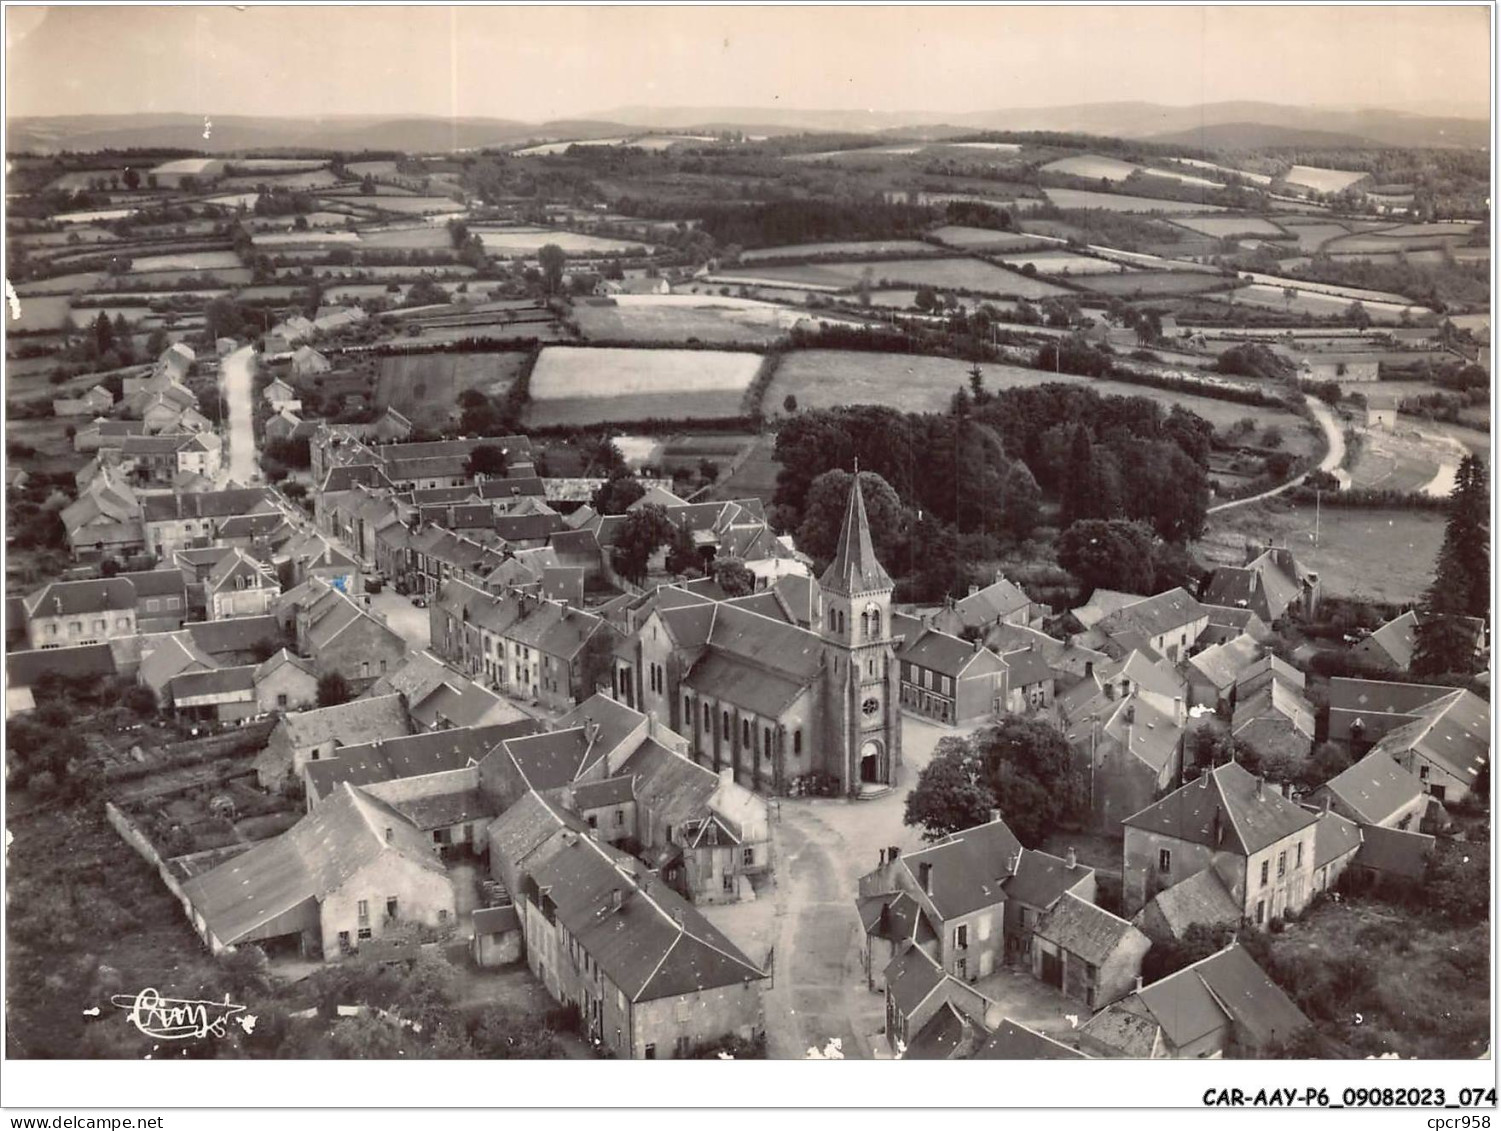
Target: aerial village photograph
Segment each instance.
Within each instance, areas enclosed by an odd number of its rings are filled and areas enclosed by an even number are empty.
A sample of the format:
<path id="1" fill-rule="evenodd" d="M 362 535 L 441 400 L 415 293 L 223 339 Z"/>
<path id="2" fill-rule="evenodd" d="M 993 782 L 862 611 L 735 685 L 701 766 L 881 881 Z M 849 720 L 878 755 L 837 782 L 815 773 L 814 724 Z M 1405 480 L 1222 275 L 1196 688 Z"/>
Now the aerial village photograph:
<path id="1" fill-rule="evenodd" d="M 1115 1061 L 1487 1061 L 1491 1054 L 1492 7 L 280 7 L 240 5 L 5 7 L 5 1059 L 14 1079 L 55 1060 L 718 1060 L 742 1082 L 753 1061 L 947 1061 L 1064 1061 L 1084 1092 Z M 1485 1062 L 1465 1094 L 1344 1101 L 1493 1108 L 1495 1070 Z M 1034 1068 L 984 1066 L 1000 1105 Z M 932 1103 L 902 1086 L 903 1066 L 880 1077 L 889 1103 Z M 668 1087 L 670 1071 L 638 1069 L 637 1087 Z M 1385 1063 L 1387 1085 L 1433 1082 Z"/>

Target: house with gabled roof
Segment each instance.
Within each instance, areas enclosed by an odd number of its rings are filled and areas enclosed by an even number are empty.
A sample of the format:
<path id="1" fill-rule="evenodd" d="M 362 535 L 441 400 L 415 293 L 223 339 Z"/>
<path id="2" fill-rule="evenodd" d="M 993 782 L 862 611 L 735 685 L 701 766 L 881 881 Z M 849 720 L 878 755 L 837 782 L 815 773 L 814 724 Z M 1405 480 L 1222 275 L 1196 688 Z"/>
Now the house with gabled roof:
<path id="1" fill-rule="evenodd" d="M 312 660 L 320 675 L 338 671 L 356 692 L 363 691 L 375 680 L 395 669 L 403 660 L 407 651 L 406 641 L 385 623 L 377 619 L 346 594 L 314 577 L 309 581 L 304 603 L 300 603 L 292 610 L 298 651 Z"/>
<path id="2" fill-rule="evenodd" d="M 977 1047 L 971 1058 L 977 1060 L 1058 1060 L 1089 1059 L 1088 1055 L 1055 1039 L 1007 1018 Z"/>
<path id="3" fill-rule="evenodd" d="M 1235 900 L 1213 867 L 1206 868 L 1159 892 L 1133 917 L 1132 922 L 1152 939 L 1182 939 L 1190 928 L 1196 925 L 1208 927 L 1238 927 L 1244 918 L 1242 906 Z M 1318 861 L 1316 857 L 1315 867 L 1317 873 Z"/>
<path id="4" fill-rule="evenodd" d="M 1005 710 L 1008 697 L 1007 664 L 978 640 L 972 643 L 932 628 L 908 637 L 897 654 L 900 671 L 899 701 L 906 711 L 949 725 L 967 725 L 998 715 Z"/>
<path id="5" fill-rule="evenodd" d="M 44 586 L 23 600 L 29 642 L 33 650 L 94 644 L 135 635 L 137 631 L 137 593 L 129 581 L 118 578 L 103 578 L 94 580 L 54 582 Z"/>
<path id="6" fill-rule="evenodd" d="M 1132 924 L 1070 891 L 1063 894 L 1036 924 L 1031 947 L 1032 973 L 1041 981 L 1060 990 L 1066 998 L 1081 1002 L 1093 1012 L 1128 994 L 1140 977 L 1142 960 L 1152 944 L 1149 938 Z"/>
<path id="7" fill-rule="evenodd" d="M 255 558 L 238 548 L 230 548 L 211 571 L 204 583 L 205 606 L 208 619 L 215 620 L 244 616 L 263 616 L 268 614 L 282 588 L 271 565 Z"/>
<path id="8" fill-rule="evenodd" d="M 1269 643 L 1273 631 L 1252 610 L 1204 603 L 1210 622 L 1200 637 L 1200 644 L 1206 646 L 1223 643 L 1245 634 L 1263 644 Z"/>
<path id="9" fill-rule="evenodd" d="M 1247 546 L 1245 564 L 1238 567 L 1219 567 L 1206 578 L 1200 588 L 1200 599 L 1207 604 L 1251 610 L 1265 625 L 1271 625 L 1292 610 L 1305 619 L 1311 619 L 1316 612 L 1321 596 L 1321 586 L 1318 574 L 1300 564 L 1288 548 L 1263 546 L 1252 544 Z"/>
<path id="10" fill-rule="evenodd" d="M 1390 731 L 1409 725 L 1426 706 L 1453 693 L 1455 689 L 1448 686 L 1389 681 L 1332 677 L 1329 683 L 1328 740 L 1344 745 L 1357 754 L 1363 753 Z"/>
<path id="11" fill-rule="evenodd" d="M 1297 684 L 1279 677 L 1261 683 L 1248 693 L 1245 682 L 1237 686 L 1236 701 L 1230 724 L 1232 734 L 1263 756 L 1280 755 L 1296 760 L 1307 758 L 1312 751 L 1315 735 L 1314 709 L 1301 692 L 1301 672 Z"/>
<path id="12" fill-rule="evenodd" d="M 60 514 L 69 546 L 75 558 L 98 558 L 129 555 L 145 548 L 146 539 L 142 508 L 134 490 L 122 476 L 105 467 L 81 489 L 77 498 L 61 510 Z"/>
<path id="13" fill-rule="evenodd" d="M 1413 709 L 1411 721 L 1384 734 L 1372 749 L 1391 758 L 1418 778 L 1428 794 L 1447 804 L 1463 800 L 1469 795 L 1481 768 L 1490 758 L 1491 725 L 1490 704 L 1467 689 L 1448 689 L 1447 693 Z"/>
<path id="14" fill-rule="evenodd" d="M 1421 617 L 1421 610 L 1411 609 L 1384 623 L 1352 649 L 1352 654 L 1381 667 L 1398 672 L 1406 672 L 1410 670 L 1416 646 L 1416 636 Z M 1481 660 L 1488 651 L 1487 625 L 1482 618 L 1457 618 L 1473 638 L 1476 661 Z"/>
<path id="15" fill-rule="evenodd" d="M 1123 873 L 1123 905 L 1133 915 L 1157 893 L 1211 866 L 1248 922 L 1261 928 L 1288 912 L 1301 911 L 1313 896 L 1317 817 L 1285 797 L 1281 791 L 1232 762 L 1202 772 L 1199 777 L 1124 820 Z"/>
<path id="16" fill-rule="evenodd" d="M 253 762 L 261 788 L 282 790 L 292 778 L 300 779 L 307 762 L 334 757 L 343 747 L 358 746 L 379 740 L 406 736 L 414 732 L 401 695 L 394 694 L 380 698 L 350 701 L 339 705 L 289 713 L 276 724 L 266 746 Z"/>
<path id="17" fill-rule="evenodd" d="M 1101 1057 L 1141 1059 L 1203 1059 L 1254 1055 L 1257 1050 L 1278 1047 L 1310 1026 L 1307 1018 L 1241 947 L 1233 942 L 1224 949 L 1136 991 L 1099 1012 L 1079 1029 L 1080 1050 Z"/>
<path id="18" fill-rule="evenodd" d="M 1321 803 L 1327 798 L 1333 811 L 1359 824 L 1404 829 L 1417 826 L 1427 805 L 1427 795 L 1422 780 L 1402 767 L 1388 752 L 1374 750 L 1313 791 L 1310 801 Z"/>
<path id="19" fill-rule="evenodd" d="M 248 943 L 271 944 L 279 940 L 294 940 L 305 957 L 333 960 L 358 951 L 362 946 L 414 923 L 437 929 L 455 924 L 457 908 L 453 883 L 429 840 L 396 810 L 347 782 L 332 797 L 280 836 L 261 842 L 182 886 L 194 927 L 214 954 Z"/>
<path id="20" fill-rule="evenodd" d="M 914 1059 L 949 1058 L 966 1053 L 979 1044 L 980 1035 L 1002 1020 L 1001 1007 L 964 980 L 946 971 L 929 952 L 909 942 L 903 944 L 881 973 L 885 1002 L 887 1042 L 897 1059 L 906 1059 L 910 1049 L 917 1049 Z"/>
<path id="21" fill-rule="evenodd" d="M 565 828 L 557 834 L 554 851 L 512 869 L 517 873 L 516 905 L 522 918 L 528 965 L 555 1000 L 579 1005 L 586 1037 L 620 1056 L 635 1059 L 684 1058 L 697 1045 L 733 1036 L 750 1040 L 764 1029 L 760 988 L 766 976 L 763 969 L 643 865 L 587 834 Z"/>
<path id="22" fill-rule="evenodd" d="M 1237 683 L 1242 673 L 1262 655 L 1262 645 L 1249 635 L 1242 634 L 1227 641 L 1209 646 L 1188 659 L 1183 669 L 1188 683 L 1190 705 L 1217 708 L 1223 704 L 1228 710 Z"/>

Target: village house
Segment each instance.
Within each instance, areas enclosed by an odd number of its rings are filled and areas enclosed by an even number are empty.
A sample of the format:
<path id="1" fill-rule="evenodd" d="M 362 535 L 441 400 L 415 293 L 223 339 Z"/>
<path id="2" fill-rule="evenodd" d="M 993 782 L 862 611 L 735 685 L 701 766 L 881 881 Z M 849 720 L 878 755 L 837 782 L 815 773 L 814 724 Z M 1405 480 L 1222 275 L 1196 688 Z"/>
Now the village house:
<path id="1" fill-rule="evenodd" d="M 475 965 L 481 968 L 489 968 L 512 964 L 521 961 L 523 956 L 523 933 L 518 911 L 513 903 L 492 907 L 475 909 L 472 913 L 472 931 L 471 956 Z"/>
<path id="2" fill-rule="evenodd" d="M 1261 644 L 1249 635 L 1241 634 L 1227 641 L 1212 645 L 1188 659 L 1183 668 L 1183 673 L 1188 682 L 1190 706 L 1203 706 L 1215 709 L 1223 707 L 1228 710 L 1232 705 L 1233 695 L 1239 675 L 1259 658 L 1263 650 Z"/>
<path id="3" fill-rule="evenodd" d="M 141 503 L 128 483 L 116 473 L 105 468 L 82 489 L 76 499 L 61 510 L 60 515 L 70 549 L 75 559 L 94 559 L 127 556 L 145 549 L 146 540 Z"/>
<path id="4" fill-rule="evenodd" d="M 361 945 L 416 924 L 439 930 L 456 925 L 455 887 L 429 840 L 390 806 L 347 783 L 337 794 L 278 837 L 260 843 L 211 870 L 186 882 L 183 889 L 191 921 L 214 955 L 252 941 L 271 949 L 293 943 L 303 957 L 334 960 L 359 951 Z"/>
<path id="5" fill-rule="evenodd" d="M 1467 689 L 1445 689 L 1445 693 L 1412 709 L 1411 721 L 1386 732 L 1371 750 L 1391 758 L 1417 778 L 1428 794 L 1446 805 L 1467 799 L 1480 771 L 1490 758 L 1491 717 L 1489 704 Z"/>
<path id="6" fill-rule="evenodd" d="M 1182 940 L 1190 928 L 1197 926 L 1212 928 L 1221 927 L 1238 928 L 1244 920 L 1243 908 L 1235 899 L 1211 865 L 1156 893 L 1132 919 L 1133 924 L 1154 940 Z M 1315 890 L 1322 890 L 1317 885 L 1319 862 L 1315 857 Z"/>
<path id="7" fill-rule="evenodd" d="M 1128 994 L 1139 981 L 1143 957 L 1152 944 L 1146 935 L 1128 922 L 1069 891 L 1064 893 L 1036 925 L 1031 950 L 1033 976 L 1061 991 L 1066 998 L 1080 1002 L 1093 1012 Z"/>
<path id="8" fill-rule="evenodd" d="M 1093 648 L 1095 639 L 1119 639 L 1125 648 L 1139 647 L 1142 641 L 1159 655 L 1175 663 L 1187 657 L 1208 624 L 1208 611 L 1181 587 L 1128 604 L 1106 615 L 1089 630 L 1083 643 Z"/>
<path id="9" fill-rule="evenodd" d="M 690 905 L 637 862 L 588 835 L 566 828 L 556 834 L 556 848 L 549 854 L 510 868 L 518 877 L 514 894 L 523 925 L 527 964 L 555 1001 L 579 1008 L 586 1038 L 620 1056 L 635 1059 L 685 1058 L 695 1046 L 731 1037 L 750 1040 L 764 1029 L 760 986 L 766 974 Z"/>
<path id="10" fill-rule="evenodd" d="M 1419 610 L 1413 609 L 1405 612 L 1380 626 L 1352 649 L 1352 654 L 1391 671 L 1406 672 L 1410 670 L 1415 650 L 1417 629 L 1421 618 Z M 1460 618 L 1474 636 L 1476 661 L 1481 661 L 1488 651 L 1486 622 L 1480 618 Z"/>
<path id="11" fill-rule="evenodd" d="M 55 674 L 72 677 L 115 676 L 118 671 L 112 647 L 108 643 L 41 650 L 8 651 L 5 658 L 5 718 L 35 709 L 35 700 L 32 690 L 46 675 Z"/>
<path id="12" fill-rule="evenodd" d="M 254 677 L 258 714 L 309 709 L 316 705 L 318 676 L 311 662 L 293 654 L 285 648 L 281 648 L 256 667 Z"/>
<path id="13" fill-rule="evenodd" d="M 944 605 L 921 616 L 927 627 L 955 636 L 964 636 L 966 631 L 982 633 L 997 624 L 1009 624 L 1026 627 L 1034 626 L 1045 614 L 1045 608 L 1031 599 L 1019 586 L 1005 578 L 1004 574 L 997 570 L 994 581 L 987 586 L 971 585 L 966 596 L 958 599 L 948 598 Z"/>
<path id="14" fill-rule="evenodd" d="M 1210 769 L 1154 804 L 1124 820 L 1123 906 L 1132 915 L 1157 893 L 1211 866 L 1248 922 L 1260 929 L 1289 912 L 1302 911 L 1314 894 L 1312 875 L 1315 859 L 1315 816 L 1286 798 L 1280 791 L 1233 762 Z"/>
<path id="15" fill-rule="evenodd" d="M 279 615 L 290 613 L 298 653 L 310 657 L 320 675 L 336 672 L 344 677 L 355 691 L 363 691 L 375 680 L 396 669 L 408 652 L 405 640 L 382 621 L 378 620 L 347 595 L 315 578 L 296 590 L 297 600 L 293 605 L 288 594 L 283 596 Z"/>
<path id="16" fill-rule="evenodd" d="M 1322 594 L 1318 574 L 1302 566 L 1286 547 L 1264 547 L 1252 544 L 1246 548 L 1246 563 L 1240 567 L 1219 567 L 1201 585 L 1200 599 L 1208 604 L 1251 610 L 1265 625 L 1271 625 L 1291 611 L 1300 618 L 1313 619 Z"/>
<path id="17" fill-rule="evenodd" d="M 1245 951 L 1233 942 L 1226 948 L 1136 991 L 1100 1012 L 1083 1025 L 1079 1034 L 1081 1051 L 1100 1057 L 1143 1059 L 1209 1059 L 1240 1055 L 1245 1056 L 1284 1045 L 1309 1026 L 1308 1020 Z"/>
<path id="18" fill-rule="evenodd" d="M 1007 1018 L 993 1031 L 975 1051 L 970 1059 L 981 1060 L 1057 1060 L 1090 1059 L 1087 1055 L 1046 1035 Z"/>
<path id="19" fill-rule="evenodd" d="M 294 388 L 278 375 L 265 388 L 262 394 L 274 414 L 289 410 L 294 412 L 301 408 L 301 403 Z"/>
<path id="20" fill-rule="evenodd" d="M 148 571 L 117 573 L 114 578 L 129 582 L 136 594 L 136 624 L 139 634 L 179 630 L 188 616 L 189 606 L 187 583 L 181 570 L 173 568 L 160 568 Z"/>
<path id="21" fill-rule="evenodd" d="M 145 436 L 147 432 L 144 422 L 137 420 L 114 420 L 99 418 L 78 426 L 73 438 L 74 450 L 80 453 L 97 452 L 104 448 L 120 448 L 126 436 Z"/>
<path id="22" fill-rule="evenodd" d="M 207 619 L 216 620 L 234 617 L 267 615 L 282 589 L 270 566 L 254 558 L 237 548 L 231 548 L 211 571 L 204 584 Z"/>
<path id="23" fill-rule="evenodd" d="M 316 578 L 352 598 L 364 593 L 364 581 L 360 563 L 317 531 L 309 530 L 294 535 L 281 545 L 272 559 L 283 586 L 289 588 L 301 585 L 310 579 Z"/>
<path id="24" fill-rule="evenodd" d="M 234 488 L 227 490 L 187 494 L 181 493 L 145 497 L 141 501 L 147 547 L 159 558 L 168 558 L 178 549 L 214 545 L 219 527 L 232 517 L 280 511 L 274 493 L 266 488 Z"/>
<path id="25" fill-rule="evenodd" d="M 977 640 L 972 644 L 943 632 L 919 628 L 907 631 L 906 639 L 896 656 L 900 667 L 900 703 L 905 710 L 947 725 L 968 725 L 1003 713 L 1008 702 L 1007 664 Z M 897 632 L 907 627 L 899 623 Z"/>
<path id="26" fill-rule="evenodd" d="M 95 385 L 84 393 L 75 398 L 55 398 L 52 402 L 53 414 L 60 417 L 87 416 L 94 417 L 110 411 L 114 403 L 114 395 L 101 385 Z"/>
<path id="27" fill-rule="evenodd" d="M 51 583 L 24 599 L 28 643 L 33 650 L 103 643 L 112 640 L 136 635 L 137 631 L 137 594 L 129 581 L 117 578 Z"/>
<path id="28" fill-rule="evenodd" d="M 1427 795 L 1422 781 L 1404 768 L 1387 752 L 1374 750 L 1316 789 L 1309 800 L 1321 804 L 1326 797 L 1333 811 L 1359 824 L 1401 829 L 1413 828 L 1420 822 L 1427 803 Z"/>
<path id="29" fill-rule="evenodd" d="M 457 727 L 476 727 L 517 721 L 527 717 L 518 707 L 456 671 L 428 652 L 410 652 L 399 667 L 376 681 L 367 692 L 367 698 L 394 692 L 403 695 L 415 725 L 424 730 L 439 730 Z"/>
<path id="30" fill-rule="evenodd" d="M 292 373 L 299 377 L 309 377 L 330 372 L 333 366 L 326 356 L 310 346 L 304 345 L 292 351 L 290 365 Z"/>
<path id="31" fill-rule="evenodd" d="M 1234 706 L 1230 726 L 1233 735 L 1263 756 L 1280 756 L 1295 760 L 1307 759 L 1312 750 L 1315 734 L 1314 709 L 1303 694 L 1305 679 L 1303 674 L 1274 656 L 1268 656 L 1256 662 L 1239 676 L 1234 693 Z"/>
<path id="32" fill-rule="evenodd" d="M 1332 811 L 1326 799 L 1325 808 L 1317 812 L 1314 888 L 1319 893 L 1333 890 L 1344 872 L 1354 861 L 1362 845 L 1364 835 L 1362 826 Z"/>
<path id="33" fill-rule="evenodd" d="M 255 682 L 256 665 L 243 665 L 234 667 L 180 673 L 168 682 L 162 704 L 179 717 L 196 719 L 224 724 L 241 723 L 261 715 Z"/>
<path id="34" fill-rule="evenodd" d="M 258 784 L 265 789 L 284 790 L 291 778 L 301 779 L 306 763 L 333 757 L 343 748 L 412 734 L 412 729 L 406 708 L 398 694 L 379 698 L 351 701 L 339 705 L 289 713 L 276 724 L 265 748 L 254 761 Z"/>
<path id="35" fill-rule="evenodd" d="M 889 1047 L 896 1057 L 904 1059 L 909 1048 L 917 1047 L 921 1059 L 927 1050 L 944 1042 L 935 1036 L 934 1029 L 939 1028 L 953 1035 L 950 1040 L 954 1044 L 974 1045 L 978 1036 L 968 1032 L 972 1029 L 982 1033 L 1001 1021 L 1000 1007 L 964 980 L 948 972 L 925 950 L 909 943 L 904 945 L 882 972 L 886 1018 L 885 1031 Z M 956 1031 L 965 1032 L 969 1040 L 960 1037 Z"/>

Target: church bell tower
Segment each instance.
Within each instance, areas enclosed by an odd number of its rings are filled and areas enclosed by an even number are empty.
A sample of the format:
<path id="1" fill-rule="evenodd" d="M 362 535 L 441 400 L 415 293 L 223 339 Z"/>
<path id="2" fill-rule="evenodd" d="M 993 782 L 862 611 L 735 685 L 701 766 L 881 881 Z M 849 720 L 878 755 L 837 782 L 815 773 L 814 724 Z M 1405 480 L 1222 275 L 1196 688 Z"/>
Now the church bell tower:
<path id="1" fill-rule="evenodd" d="M 820 631 L 826 643 L 828 690 L 836 750 L 831 752 L 830 769 L 838 775 L 844 793 L 851 796 L 880 791 L 895 784 L 901 760 L 901 733 L 891 605 L 894 583 L 875 556 L 857 464 L 835 556 L 821 578 L 822 616 Z"/>

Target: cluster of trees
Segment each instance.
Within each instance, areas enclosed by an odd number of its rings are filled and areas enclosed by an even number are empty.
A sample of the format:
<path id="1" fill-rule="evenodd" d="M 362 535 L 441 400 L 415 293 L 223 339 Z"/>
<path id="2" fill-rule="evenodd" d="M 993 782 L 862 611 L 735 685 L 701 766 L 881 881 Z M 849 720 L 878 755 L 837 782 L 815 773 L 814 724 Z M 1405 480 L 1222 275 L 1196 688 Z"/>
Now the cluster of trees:
<path id="1" fill-rule="evenodd" d="M 1474 631 L 1468 618 L 1489 619 L 1491 580 L 1490 543 L 1490 498 L 1486 466 L 1472 453 L 1461 461 L 1449 502 L 1445 534 L 1437 560 L 1435 577 L 1420 606 L 1422 614 L 1416 629 L 1412 672 L 1419 676 L 1474 672 L 1476 667 Z"/>
<path id="2" fill-rule="evenodd" d="M 966 736 L 948 736 L 940 740 L 905 804 L 904 823 L 923 827 L 924 839 L 933 840 L 988 821 L 992 809 L 999 809 L 1003 819 L 1024 845 L 1035 846 L 1062 824 L 1076 822 L 1084 816 L 1088 808 L 1087 782 L 1062 734 L 1046 723 L 1013 716 Z"/>
<path id="3" fill-rule="evenodd" d="M 719 247 L 764 247 L 841 240 L 857 240 L 920 236 L 934 221 L 935 213 L 929 208 L 902 203 L 888 203 L 882 196 L 847 200 L 796 199 L 749 205 L 698 204 L 689 210 L 699 221 L 698 229 L 712 238 Z"/>
<path id="4" fill-rule="evenodd" d="M 1063 530 L 1055 546 L 1058 563 L 1078 581 L 1080 596 L 1102 587 L 1137 593 L 1157 593 L 1181 586 L 1193 590 L 1204 570 L 1182 545 L 1166 542 L 1144 523 L 1123 520 L 1080 519 Z"/>
<path id="5" fill-rule="evenodd" d="M 9 721 L 6 730 L 6 776 L 9 789 L 25 789 L 35 797 L 77 801 L 94 796 L 102 786 L 102 769 L 90 750 L 86 737 L 89 731 L 115 729 L 154 717 L 158 707 L 156 695 L 148 688 L 122 678 L 98 676 L 67 676 L 48 672 L 32 688 L 36 711 Z"/>
<path id="6" fill-rule="evenodd" d="M 1390 292 L 1402 295 L 1418 303 L 1442 311 L 1450 304 L 1484 303 L 1489 301 L 1489 269 L 1486 262 L 1465 263 L 1449 258 L 1437 263 L 1415 264 L 1404 258 L 1391 262 L 1368 259 L 1336 259 L 1324 253 L 1315 253 L 1310 262 L 1282 272 L 1293 277 L 1319 282 Z"/>
<path id="7" fill-rule="evenodd" d="M 1273 381 L 1291 380 L 1295 372 L 1292 362 L 1276 353 L 1266 345 L 1249 342 L 1231 346 L 1220 354 L 1216 361 L 1215 370 L 1224 374 Z"/>

